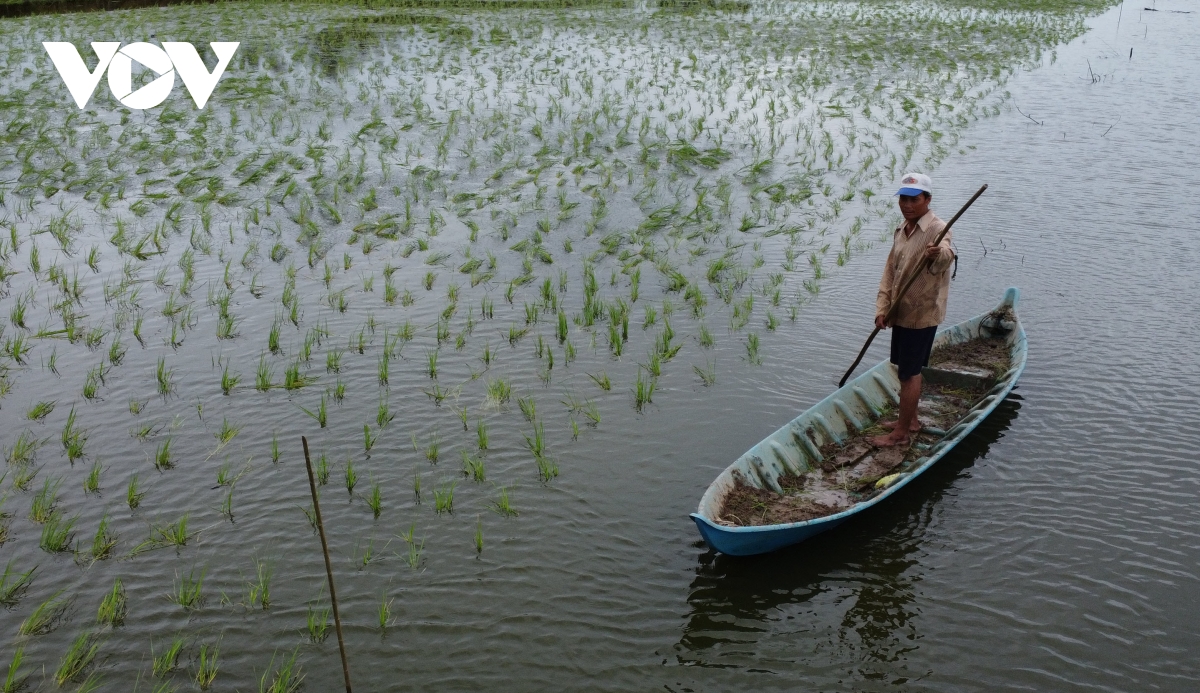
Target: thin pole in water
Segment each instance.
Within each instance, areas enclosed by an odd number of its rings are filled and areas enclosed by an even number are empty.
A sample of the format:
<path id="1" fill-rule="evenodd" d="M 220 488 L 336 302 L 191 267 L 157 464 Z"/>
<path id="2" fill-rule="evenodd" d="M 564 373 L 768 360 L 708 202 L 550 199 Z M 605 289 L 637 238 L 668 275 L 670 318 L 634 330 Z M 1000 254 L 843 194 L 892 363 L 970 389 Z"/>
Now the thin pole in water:
<path id="1" fill-rule="evenodd" d="M 309 448 L 306 437 L 302 436 L 302 441 L 308 477 L 313 503 L 315 516 L 323 553 L 329 586 L 331 602 L 345 683 L 346 692 L 351 693 L 351 685 L 342 630 L 329 553 L 319 505 L 315 480 L 310 459 Z"/>

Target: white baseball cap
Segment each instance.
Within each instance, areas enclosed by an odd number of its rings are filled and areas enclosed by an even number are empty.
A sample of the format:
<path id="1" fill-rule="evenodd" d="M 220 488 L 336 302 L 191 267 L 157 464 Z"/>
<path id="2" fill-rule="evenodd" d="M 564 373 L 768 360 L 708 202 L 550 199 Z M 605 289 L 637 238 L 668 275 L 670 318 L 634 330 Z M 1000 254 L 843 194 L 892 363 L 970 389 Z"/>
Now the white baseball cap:
<path id="1" fill-rule="evenodd" d="M 914 196 L 918 195 L 922 192 L 932 194 L 932 181 L 927 175 L 912 172 L 904 174 L 901 180 L 901 186 L 895 195 L 901 195 Z"/>

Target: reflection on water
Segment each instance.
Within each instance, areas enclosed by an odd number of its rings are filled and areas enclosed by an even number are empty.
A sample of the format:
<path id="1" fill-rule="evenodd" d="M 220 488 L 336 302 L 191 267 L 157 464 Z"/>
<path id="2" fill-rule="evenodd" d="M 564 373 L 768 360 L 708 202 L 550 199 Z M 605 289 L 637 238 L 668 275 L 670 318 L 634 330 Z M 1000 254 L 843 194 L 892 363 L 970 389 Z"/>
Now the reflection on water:
<path id="1" fill-rule="evenodd" d="M 896 673 L 896 665 L 920 640 L 916 599 L 922 570 L 919 558 L 924 531 L 943 496 L 1008 430 L 1019 412 L 1022 398 L 1014 392 L 964 441 L 895 498 L 835 530 L 779 552 L 751 557 L 731 557 L 708 550 L 700 555 L 688 597 L 689 612 L 676 652 L 677 663 L 695 666 L 771 671 L 771 662 L 813 659 L 853 661 L 856 675 L 869 680 Z"/>

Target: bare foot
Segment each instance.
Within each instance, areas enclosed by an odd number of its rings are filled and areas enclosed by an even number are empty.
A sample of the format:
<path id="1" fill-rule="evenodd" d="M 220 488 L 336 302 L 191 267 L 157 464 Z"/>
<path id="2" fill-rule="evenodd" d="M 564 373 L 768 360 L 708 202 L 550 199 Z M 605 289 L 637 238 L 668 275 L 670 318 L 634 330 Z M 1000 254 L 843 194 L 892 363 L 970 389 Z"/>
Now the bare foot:
<path id="1" fill-rule="evenodd" d="M 880 422 L 879 426 L 890 430 L 894 430 L 899 422 L 895 420 Z M 916 420 L 910 425 L 909 432 L 919 432 L 922 430 L 923 426 L 919 420 Z"/>
<path id="2" fill-rule="evenodd" d="M 906 433 L 894 431 L 888 435 L 875 437 L 870 440 L 871 444 L 877 447 L 889 447 L 909 444 L 909 438 Z"/>

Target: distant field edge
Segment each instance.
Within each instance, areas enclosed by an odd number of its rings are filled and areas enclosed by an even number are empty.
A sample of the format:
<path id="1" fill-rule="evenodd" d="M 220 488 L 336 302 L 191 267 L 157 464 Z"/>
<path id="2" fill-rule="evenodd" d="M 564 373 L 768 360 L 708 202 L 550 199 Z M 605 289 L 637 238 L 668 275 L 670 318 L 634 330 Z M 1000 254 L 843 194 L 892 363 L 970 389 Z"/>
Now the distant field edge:
<path id="1" fill-rule="evenodd" d="M 385 8 L 496 10 L 544 8 L 549 9 L 604 7 L 613 8 L 630 8 L 638 6 L 644 0 L 309 0 L 305 4 L 325 4 L 363 7 L 368 9 Z M 0 19 L 37 15 L 121 10 L 184 5 L 239 4 L 264 0 L 0 0 Z M 1116 4 L 1118 0 L 931 0 L 932 4 L 997 11 L 1072 12 L 1098 13 Z M 648 0 L 647 4 L 670 9 L 747 10 L 751 4 L 745 0 Z M 870 4 L 873 0 L 855 0 Z"/>

